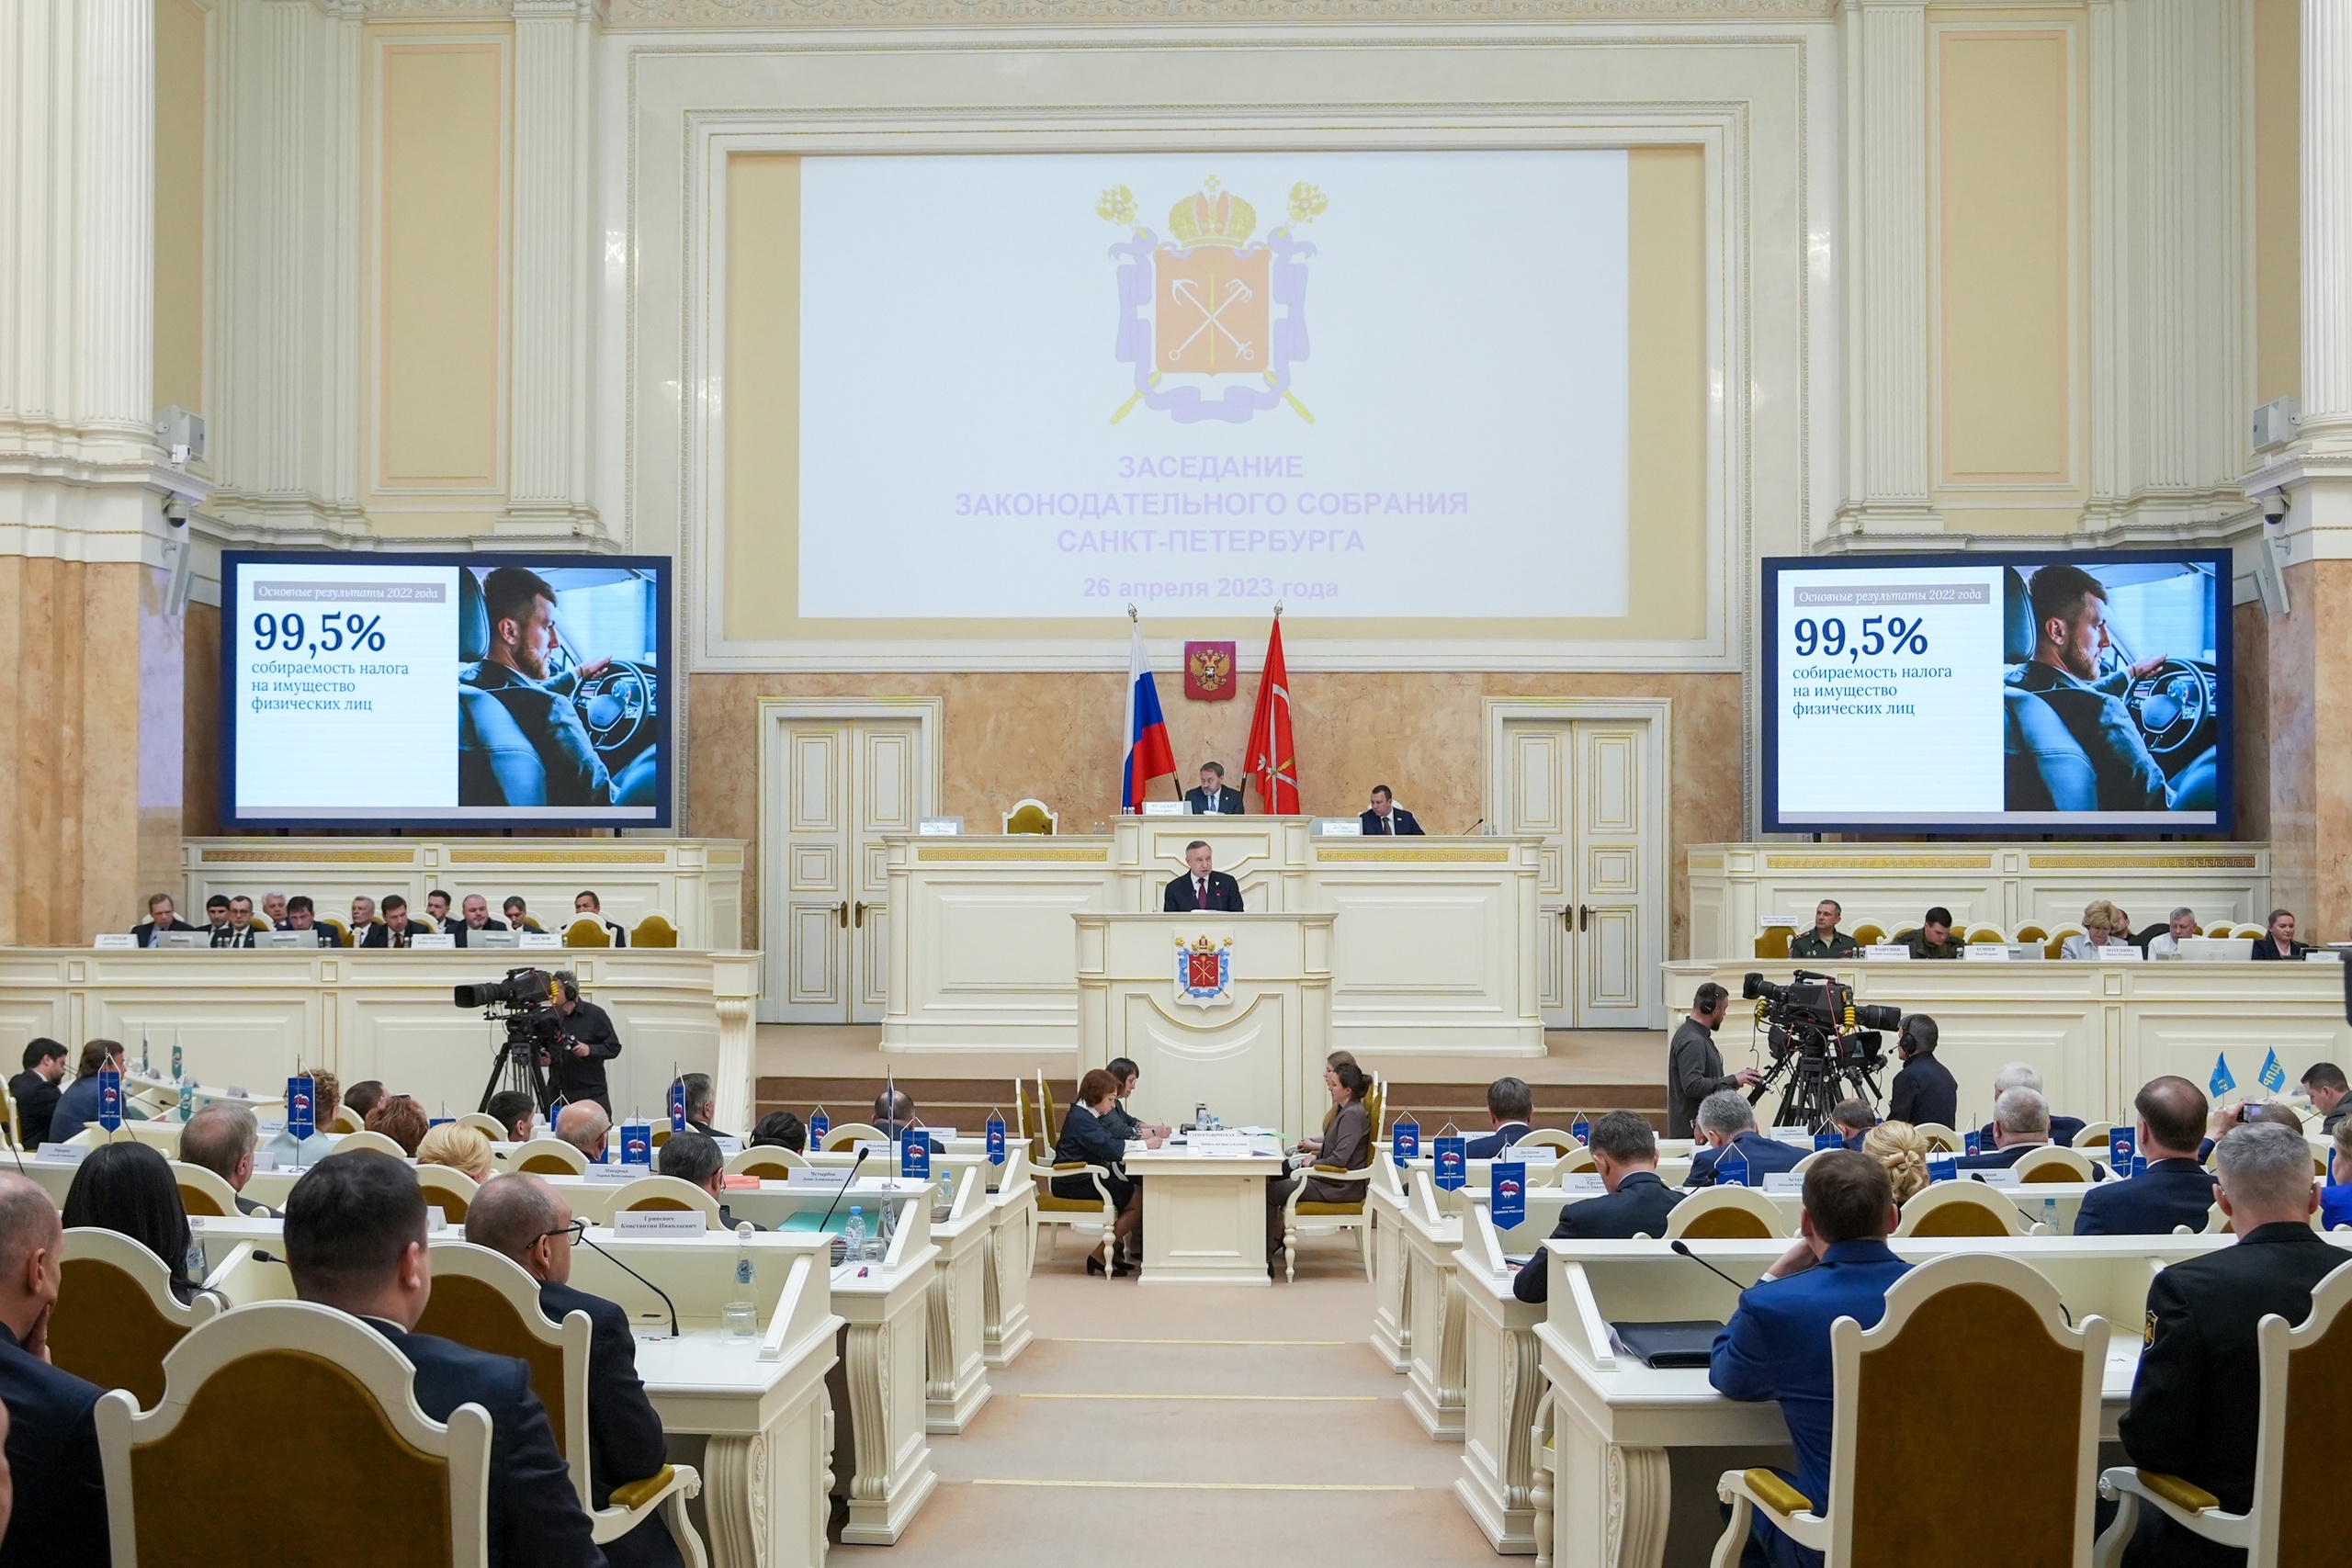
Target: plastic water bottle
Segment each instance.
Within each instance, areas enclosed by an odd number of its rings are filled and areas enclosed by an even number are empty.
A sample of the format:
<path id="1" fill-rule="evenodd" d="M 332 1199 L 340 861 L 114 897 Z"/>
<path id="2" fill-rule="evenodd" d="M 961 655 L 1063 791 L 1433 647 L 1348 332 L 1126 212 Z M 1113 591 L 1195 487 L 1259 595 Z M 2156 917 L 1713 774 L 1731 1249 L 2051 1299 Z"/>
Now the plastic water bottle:
<path id="1" fill-rule="evenodd" d="M 862 1262 L 865 1255 L 865 1224 L 861 1206 L 853 1206 L 843 1229 L 844 1249 L 844 1262 Z"/>
<path id="2" fill-rule="evenodd" d="M 199 1230 L 195 1221 L 191 1220 L 189 1246 L 186 1260 L 186 1273 L 190 1280 L 199 1283 L 206 1278 L 207 1269 L 206 1257 Z"/>
<path id="3" fill-rule="evenodd" d="M 2046 1235 L 2059 1235 L 2057 1200 L 2053 1197 L 2045 1197 L 2043 1203 L 2042 1222 Z"/>

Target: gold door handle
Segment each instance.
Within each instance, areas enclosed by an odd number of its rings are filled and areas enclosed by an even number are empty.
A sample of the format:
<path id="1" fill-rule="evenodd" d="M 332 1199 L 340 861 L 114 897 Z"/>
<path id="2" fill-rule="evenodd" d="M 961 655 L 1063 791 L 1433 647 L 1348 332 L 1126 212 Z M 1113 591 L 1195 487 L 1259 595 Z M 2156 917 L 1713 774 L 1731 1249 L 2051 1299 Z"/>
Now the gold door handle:
<path id="1" fill-rule="evenodd" d="M 850 917 L 849 912 L 850 908 L 848 900 L 843 900 L 837 908 L 837 919 L 842 929 L 848 929 Z"/>
<path id="2" fill-rule="evenodd" d="M 1577 908 L 1577 931 L 1589 931 L 1589 907 L 1579 904 Z"/>
<path id="3" fill-rule="evenodd" d="M 1574 908 L 1564 905 L 1560 912 L 1566 928 L 1570 933 L 1576 930 Z"/>
<path id="4" fill-rule="evenodd" d="M 858 929 L 863 929 L 864 918 L 868 906 L 865 901 L 858 901 L 855 906 L 855 923 Z"/>

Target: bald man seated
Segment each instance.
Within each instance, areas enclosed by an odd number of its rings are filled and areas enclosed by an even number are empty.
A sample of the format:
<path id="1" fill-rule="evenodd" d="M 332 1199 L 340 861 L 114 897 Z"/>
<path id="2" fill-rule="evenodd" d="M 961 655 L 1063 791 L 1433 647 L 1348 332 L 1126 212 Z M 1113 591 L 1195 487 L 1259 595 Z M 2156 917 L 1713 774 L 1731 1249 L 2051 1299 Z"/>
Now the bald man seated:
<path id="1" fill-rule="evenodd" d="M 555 1128 L 556 1137 L 581 1150 L 592 1163 L 600 1163 L 605 1159 L 611 1122 L 608 1115 L 600 1104 L 591 1100 L 567 1103 L 558 1114 Z"/>
<path id="2" fill-rule="evenodd" d="M 592 1498 L 599 1509 L 608 1505 L 613 1487 L 654 1474 L 668 1461 L 664 1431 L 636 1370 L 629 1320 L 620 1305 L 569 1284 L 577 1232 L 569 1204 L 558 1190 L 537 1175 L 513 1174 L 492 1178 L 479 1191 L 465 1219 L 465 1239 L 514 1259 L 538 1281 L 541 1311 L 558 1324 L 574 1310 L 588 1314 L 593 1327 L 588 1386 Z M 658 1516 L 604 1549 L 613 1568 L 649 1568 L 683 1562 L 676 1543 Z"/>

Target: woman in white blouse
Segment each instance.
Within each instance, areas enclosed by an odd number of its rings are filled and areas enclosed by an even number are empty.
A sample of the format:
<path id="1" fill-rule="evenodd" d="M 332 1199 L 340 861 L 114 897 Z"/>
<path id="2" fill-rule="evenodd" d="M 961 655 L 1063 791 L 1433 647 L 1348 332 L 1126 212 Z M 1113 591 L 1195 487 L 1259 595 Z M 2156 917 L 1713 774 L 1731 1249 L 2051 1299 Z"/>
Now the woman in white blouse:
<path id="1" fill-rule="evenodd" d="M 2061 956 L 2066 959 L 2094 959 L 2099 956 L 2098 950 L 2113 942 L 2128 942 L 2130 934 L 2120 913 L 2111 901 L 2097 900 L 2087 906 L 2082 914 L 2086 933 L 2068 936 L 2063 943 Z"/>

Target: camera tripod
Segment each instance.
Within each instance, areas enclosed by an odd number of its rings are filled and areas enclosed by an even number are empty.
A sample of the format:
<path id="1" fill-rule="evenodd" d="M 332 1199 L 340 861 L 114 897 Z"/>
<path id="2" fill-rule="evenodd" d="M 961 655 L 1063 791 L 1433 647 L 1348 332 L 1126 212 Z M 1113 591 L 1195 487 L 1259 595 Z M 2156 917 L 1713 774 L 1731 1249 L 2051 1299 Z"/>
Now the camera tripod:
<path id="1" fill-rule="evenodd" d="M 1837 1106 L 1847 1099 L 1858 1099 L 1875 1106 L 1880 1096 L 1872 1075 L 1868 1067 L 1847 1065 L 1837 1060 L 1838 1042 L 1834 1038 L 1822 1043 L 1796 1042 L 1766 1073 L 1747 1095 L 1753 1105 L 1787 1079 L 1786 1089 L 1775 1125 L 1801 1125 L 1816 1132 L 1830 1122 Z"/>
<path id="2" fill-rule="evenodd" d="M 519 1019 L 506 1020 L 505 1039 L 495 1048 L 491 1072 L 476 1111 L 487 1113 L 492 1100 L 502 1092 L 514 1091 L 528 1095 L 535 1109 L 543 1115 L 550 1109 L 551 1096 L 547 1070 L 539 1062 L 539 1044 Z"/>

